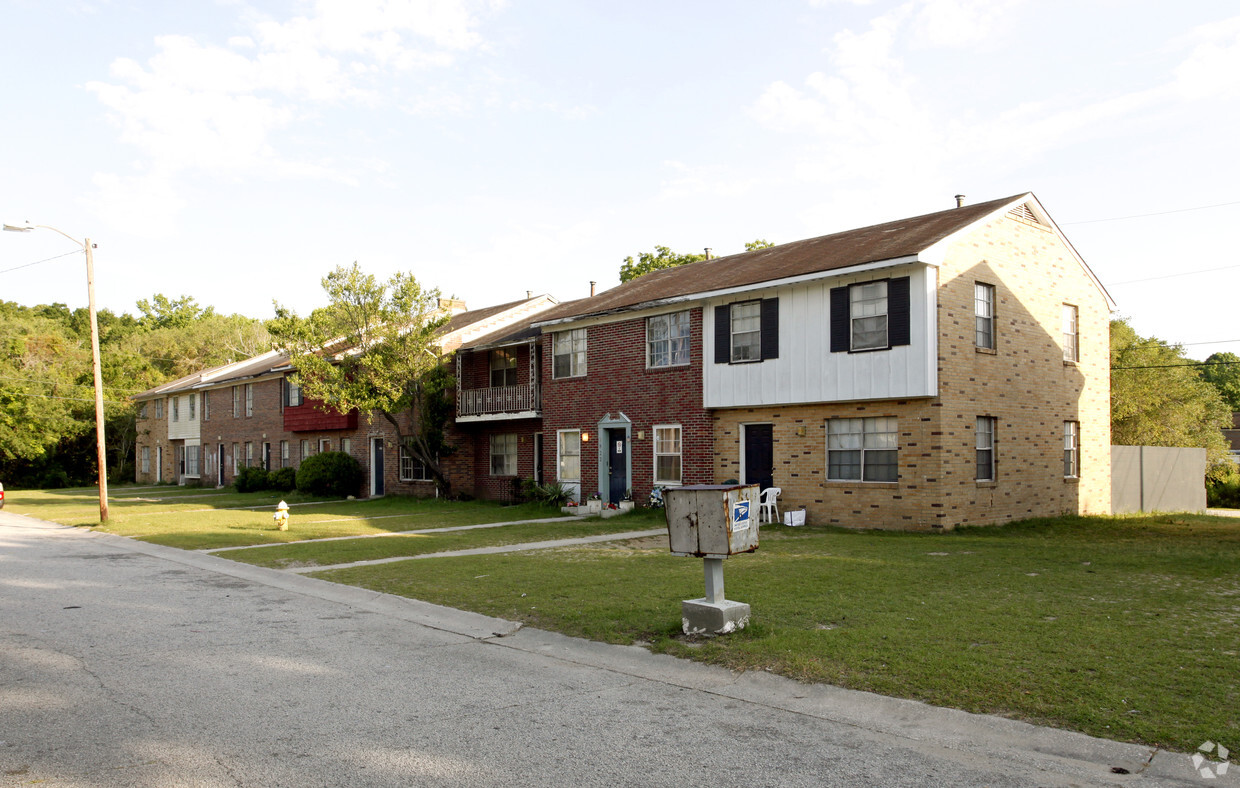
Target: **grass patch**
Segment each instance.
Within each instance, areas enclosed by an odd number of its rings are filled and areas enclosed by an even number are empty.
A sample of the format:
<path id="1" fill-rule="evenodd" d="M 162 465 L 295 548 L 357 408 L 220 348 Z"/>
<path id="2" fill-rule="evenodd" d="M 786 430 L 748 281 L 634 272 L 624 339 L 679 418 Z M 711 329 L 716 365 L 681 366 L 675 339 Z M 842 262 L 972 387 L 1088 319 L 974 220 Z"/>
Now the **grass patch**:
<path id="1" fill-rule="evenodd" d="M 221 557 L 261 566 L 276 568 L 319 566 L 398 557 L 408 557 L 440 552 L 573 538 L 602 534 L 641 530 L 649 526 L 625 516 L 606 519 L 594 518 L 583 520 L 572 518 L 555 522 L 516 524 L 493 528 L 413 534 L 395 534 L 378 538 L 362 538 L 328 542 L 316 541 L 269 547 L 255 547 L 221 553 Z"/>
<path id="2" fill-rule="evenodd" d="M 663 539 L 512 554 L 422 560 L 415 568 L 401 563 L 315 573 L 318 577 L 493 615 L 564 633 L 614 643 L 647 642 L 654 650 L 743 670 L 766 669 L 807 682 L 824 682 L 973 711 L 999 714 L 1115 739 L 1190 751 L 1203 741 L 1240 741 L 1240 697 L 1236 668 L 1240 647 L 1240 521 L 1206 516 L 1180 515 L 1118 518 L 1059 518 L 937 535 L 772 527 L 763 532 L 761 550 L 726 562 L 727 597 L 753 605 L 751 626 L 722 638 L 684 638 L 680 633 L 680 601 L 702 594 L 701 561 L 671 556 Z"/>
<path id="3" fill-rule="evenodd" d="M 392 496 L 373 500 L 322 501 L 293 492 L 277 493 L 268 491 L 240 494 L 228 488 L 221 490 L 159 486 L 154 488 L 128 488 L 109 498 L 109 522 L 99 526 L 97 496 L 94 490 L 27 491 L 6 502 L 6 510 L 72 526 L 91 526 L 98 530 L 184 549 L 210 549 L 347 536 L 361 536 L 413 530 L 560 516 L 560 512 L 533 504 L 506 506 L 486 501 L 460 502 Z M 272 516 L 279 499 L 292 504 L 289 531 L 277 531 Z"/>

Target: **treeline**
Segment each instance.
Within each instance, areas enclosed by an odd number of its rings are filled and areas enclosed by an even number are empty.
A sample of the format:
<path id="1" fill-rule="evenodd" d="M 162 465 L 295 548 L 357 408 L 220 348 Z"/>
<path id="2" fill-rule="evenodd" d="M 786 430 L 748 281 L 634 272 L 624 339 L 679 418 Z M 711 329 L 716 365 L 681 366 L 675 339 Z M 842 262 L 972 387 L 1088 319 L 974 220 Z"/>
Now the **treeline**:
<path id="1" fill-rule="evenodd" d="M 0 482 L 11 487 L 62 487 L 94 484 L 97 472 L 89 316 L 86 308 L 71 310 L 64 304 L 28 306 L 0 300 Z M 220 315 L 186 295 L 174 300 L 158 294 L 136 302 L 138 315 L 118 314 L 106 309 L 97 311 L 105 405 L 107 462 L 109 481 L 130 481 L 134 478 L 135 410 L 130 396 L 208 367 L 246 358 L 269 350 L 270 341 L 263 321 L 236 315 Z"/>

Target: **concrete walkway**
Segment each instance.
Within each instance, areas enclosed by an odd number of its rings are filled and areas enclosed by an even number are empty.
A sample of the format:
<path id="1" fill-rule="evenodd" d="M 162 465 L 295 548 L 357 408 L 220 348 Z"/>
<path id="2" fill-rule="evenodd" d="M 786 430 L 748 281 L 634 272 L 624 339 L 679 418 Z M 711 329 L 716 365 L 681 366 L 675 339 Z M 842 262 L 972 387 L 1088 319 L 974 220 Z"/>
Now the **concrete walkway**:
<path id="1" fill-rule="evenodd" d="M 762 672 L 738 673 L 624 647 L 574 639 L 471 613 L 100 533 L 72 529 L 0 512 L 0 784 L 67 786 L 589 786 L 1090 786 L 1237 785 L 1237 770 L 1206 782 L 1193 770 L 1190 756 L 822 685 L 804 685 Z"/>

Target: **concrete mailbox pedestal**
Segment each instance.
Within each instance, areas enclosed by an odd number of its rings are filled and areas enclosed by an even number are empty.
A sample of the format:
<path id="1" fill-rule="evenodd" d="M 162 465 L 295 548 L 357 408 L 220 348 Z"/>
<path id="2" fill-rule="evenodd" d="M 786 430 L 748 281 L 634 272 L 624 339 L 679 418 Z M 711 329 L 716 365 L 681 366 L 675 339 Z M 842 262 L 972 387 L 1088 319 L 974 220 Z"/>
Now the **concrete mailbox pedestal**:
<path id="1" fill-rule="evenodd" d="M 682 627 L 685 634 L 725 634 L 747 626 L 750 615 L 750 605 L 725 599 L 722 563 L 728 556 L 756 550 L 758 546 L 760 490 L 757 485 L 693 485 L 664 490 L 665 512 L 668 525 L 670 550 L 674 554 L 704 558 L 705 597 L 682 602 Z"/>

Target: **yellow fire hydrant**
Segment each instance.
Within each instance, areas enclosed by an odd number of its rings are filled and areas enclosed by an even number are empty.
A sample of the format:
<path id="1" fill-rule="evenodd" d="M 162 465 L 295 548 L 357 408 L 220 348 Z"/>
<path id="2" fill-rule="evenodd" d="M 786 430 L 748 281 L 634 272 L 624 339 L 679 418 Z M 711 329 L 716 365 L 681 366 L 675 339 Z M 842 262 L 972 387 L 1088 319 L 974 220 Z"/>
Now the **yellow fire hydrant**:
<path id="1" fill-rule="evenodd" d="M 273 518 L 277 524 L 279 530 L 284 531 L 288 529 L 289 511 L 289 505 L 282 499 L 277 506 L 277 510 L 273 516 Z"/>

